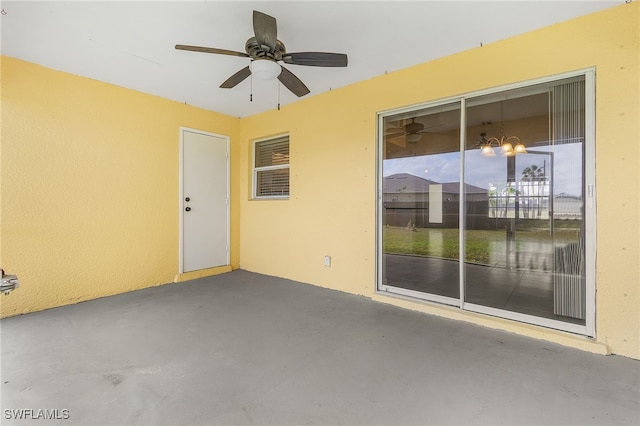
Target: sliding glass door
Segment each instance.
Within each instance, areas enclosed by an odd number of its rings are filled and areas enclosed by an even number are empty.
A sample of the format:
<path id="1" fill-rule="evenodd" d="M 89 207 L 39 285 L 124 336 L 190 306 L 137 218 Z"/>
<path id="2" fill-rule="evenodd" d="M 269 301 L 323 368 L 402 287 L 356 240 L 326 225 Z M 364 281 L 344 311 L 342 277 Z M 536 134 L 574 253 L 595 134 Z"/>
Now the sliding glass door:
<path id="1" fill-rule="evenodd" d="M 459 306 L 463 309 L 593 335 L 595 290 L 594 273 L 593 143 L 592 100 L 586 81 L 592 75 L 585 73 L 564 78 L 466 96 L 458 100 L 380 114 L 381 162 L 379 221 L 379 290 Z"/>
<path id="2" fill-rule="evenodd" d="M 465 303 L 584 325 L 585 321 L 584 221 L 584 88 L 584 79 L 571 79 L 477 97 L 467 101 L 467 148 L 465 152 L 466 214 L 464 239 L 465 243 Z M 474 197 L 484 191 L 486 211 L 479 209 Z"/>
<path id="3" fill-rule="evenodd" d="M 384 155 L 382 175 L 382 199 L 383 281 L 385 285 L 414 292 L 426 293 L 443 298 L 444 303 L 457 303 L 460 294 L 459 279 L 459 261 L 460 101 L 423 109 L 395 114 L 384 118 Z"/>

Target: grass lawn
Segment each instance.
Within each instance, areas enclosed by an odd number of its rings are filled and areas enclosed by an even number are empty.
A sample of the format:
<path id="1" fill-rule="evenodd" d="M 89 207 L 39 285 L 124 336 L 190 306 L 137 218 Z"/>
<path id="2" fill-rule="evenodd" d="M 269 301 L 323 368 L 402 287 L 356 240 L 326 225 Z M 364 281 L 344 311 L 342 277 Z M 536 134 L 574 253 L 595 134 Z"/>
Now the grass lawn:
<path id="1" fill-rule="evenodd" d="M 459 229 L 439 228 L 418 228 L 414 231 L 401 227 L 383 227 L 384 252 L 389 253 L 436 257 L 459 260 Z M 506 235 L 504 230 L 467 230 L 465 234 L 465 261 L 487 265 L 493 263 L 496 256 L 506 254 Z M 528 251 L 552 254 L 554 247 L 577 241 L 578 229 L 561 228 L 555 230 L 555 237 L 552 242 L 549 230 L 537 229 L 520 230 L 516 231 L 515 251 Z"/>

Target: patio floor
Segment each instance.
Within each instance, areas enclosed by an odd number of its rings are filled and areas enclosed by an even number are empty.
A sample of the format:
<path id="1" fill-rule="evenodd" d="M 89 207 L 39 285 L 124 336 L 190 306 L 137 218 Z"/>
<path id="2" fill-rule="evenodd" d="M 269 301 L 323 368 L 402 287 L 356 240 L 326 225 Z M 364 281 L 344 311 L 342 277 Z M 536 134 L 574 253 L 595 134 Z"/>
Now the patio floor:
<path id="1" fill-rule="evenodd" d="M 245 271 L 235 271 L 228 274 L 162 286 L 2 320 L 2 423 L 6 425 L 48 424 L 79 425 L 105 424 L 172 425 L 229 424 L 325 425 L 558 424 L 600 425 L 640 423 L 640 362 L 619 356 L 600 356 L 546 342 L 390 306 L 362 297 Z M 68 414 L 67 420 L 15 420 L 16 415 L 46 409 Z"/>

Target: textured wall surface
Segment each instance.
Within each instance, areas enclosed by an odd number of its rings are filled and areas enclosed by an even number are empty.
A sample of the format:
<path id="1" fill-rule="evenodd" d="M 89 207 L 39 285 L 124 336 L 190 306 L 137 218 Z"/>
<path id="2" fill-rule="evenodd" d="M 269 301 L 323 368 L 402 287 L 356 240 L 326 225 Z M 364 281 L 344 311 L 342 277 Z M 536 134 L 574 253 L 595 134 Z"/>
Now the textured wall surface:
<path id="1" fill-rule="evenodd" d="M 2 56 L 2 73 L 1 264 L 6 271 L 17 274 L 21 282 L 19 290 L 1 298 L 1 315 L 8 316 L 44 309 L 174 281 L 178 271 L 179 241 L 179 127 L 184 126 L 231 136 L 232 156 L 239 127 L 238 119 L 92 80 L 56 71 Z M 238 203 L 235 199 L 232 208 L 232 264 L 238 265 Z"/>
<path id="2" fill-rule="evenodd" d="M 597 233 L 597 311 L 595 340 L 459 311 L 375 296 L 379 300 L 450 317 L 479 323 L 598 352 L 610 352 L 640 358 L 640 293 L 638 264 L 640 167 L 638 117 L 639 70 L 638 66 L 639 4 L 635 2 L 386 75 L 307 99 L 276 112 L 269 112 L 244 119 L 241 128 L 242 151 L 241 156 L 241 265 L 244 269 L 288 278 L 369 296 L 374 295 L 375 261 L 376 112 L 580 69 L 596 67 L 597 103 L 596 107 Z M 251 201 L 251 140 L 289 131 L 291 144 L 291 196 L 289 200 Z M 332 268 L 323 267 L 323 255 L 332 255 Z"/>

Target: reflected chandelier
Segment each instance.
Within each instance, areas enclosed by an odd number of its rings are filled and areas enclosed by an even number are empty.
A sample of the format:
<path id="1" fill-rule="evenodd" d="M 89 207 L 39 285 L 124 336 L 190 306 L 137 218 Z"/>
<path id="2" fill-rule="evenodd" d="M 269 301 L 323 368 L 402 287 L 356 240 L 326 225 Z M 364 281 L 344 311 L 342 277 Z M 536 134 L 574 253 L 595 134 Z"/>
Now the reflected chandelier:
<path id="1" fill-rule="evenodd" d="M 481 149 L 481 155 L 485 157 L 493 157 L 496 155 L 494 147 L 499 148 L 502 156 L 509 157 L 519 154 L 526 154 L 527 152 L 525 146 L 518 137 L 514 136 L 506 137 L 504 133 L 503 121 L 504 117 L 504 100 L 500 104 L 500 123 L 501 121 L 500 129 L 501 135 L 500 139 L 493 137 L 486 139 L 486 133 L 481 133 L 481 138 L 476 145 Z M 489 122 L 482 124 L 491 124 Z M 511 143 L 514 142 L 515 146 Z"/>
<path id="2" fill-rule="evenodd" d="M 496 156 L 495 148 L 499 148 L 501 155 L 506 157 L 513 156 L 517 154 L 523 154 L 527 153 L 526 149 L 524 145 L 517 136 L 505 137 L 503 128 L 501 131 L 502 135 L 500 139 L 493 137 L 486 139 L 486 133 L 481 133 L 481 138 L 477 144 L 481 151 L 481 155 L 485 157 L 491 157 Z"/>

